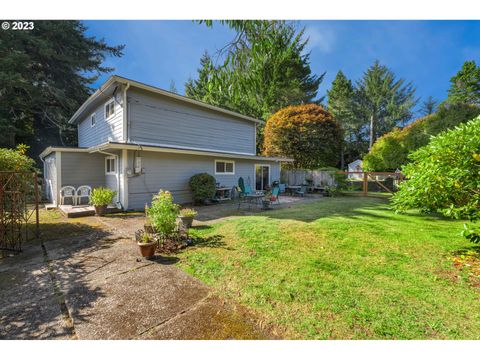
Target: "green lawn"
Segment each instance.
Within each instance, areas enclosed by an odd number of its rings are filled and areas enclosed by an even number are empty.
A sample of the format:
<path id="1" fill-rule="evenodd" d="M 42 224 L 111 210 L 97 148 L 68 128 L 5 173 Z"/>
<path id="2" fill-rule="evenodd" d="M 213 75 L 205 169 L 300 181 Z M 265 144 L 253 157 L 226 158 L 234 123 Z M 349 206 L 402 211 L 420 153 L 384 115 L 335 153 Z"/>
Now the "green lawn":
<path id="1" fill-rule="evenodd" d="M 415 213 L 399 215 L 390 210 L 385 199 L 355 197 L 323 198 L 319 202 L 263 213 L 257 216 L 243 216 L 194 229 L 190 232 L 197 238 L 197 245 L 182 253 L 179 265 L 188 272 L 215 288 L 222 295 L 249 307 L 265 321 L 278 329 L 288 338 L 325 339 L 379 339 L 480 338 L 480 292 L 468 281 L 468 274 L 457 269 L 452 264 L 452 257 L 460 251 L 472 250 L 472 246 L 459 236 L 463 223 L 432 216 L 425 216 Z"/>

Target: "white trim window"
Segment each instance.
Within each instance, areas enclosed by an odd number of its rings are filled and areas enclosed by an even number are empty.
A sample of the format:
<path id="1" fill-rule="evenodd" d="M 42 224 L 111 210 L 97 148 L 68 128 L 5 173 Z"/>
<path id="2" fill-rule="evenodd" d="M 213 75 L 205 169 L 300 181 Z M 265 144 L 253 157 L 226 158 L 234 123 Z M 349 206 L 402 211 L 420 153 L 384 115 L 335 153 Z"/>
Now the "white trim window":
<path id="1" fill-rule="evenodd" d="M 116 175 L 116 159 L 114 156 L 110 156 L 105 158 L 105 174 L 108 175 Z"/>
<path id="2" fill-rule="evenodd" d="M 215 160 L 215 175 L 234 175 L 235 173 L 235 163 L 234 161 L 226 160 Z"/>
<path id="3" fill-rule="evenodd" d="M 109 119 L 111 117 L 115 115 L 115 103 L 113 98 L 112 100 L 111 100 L 105 104 L 105 119 Z"/>
<path id="4" fill-rule="evenodd" d="M 96 114 L 94 113 L 90 115 L 91 127 L 94 127 L 96 124 Z"/>

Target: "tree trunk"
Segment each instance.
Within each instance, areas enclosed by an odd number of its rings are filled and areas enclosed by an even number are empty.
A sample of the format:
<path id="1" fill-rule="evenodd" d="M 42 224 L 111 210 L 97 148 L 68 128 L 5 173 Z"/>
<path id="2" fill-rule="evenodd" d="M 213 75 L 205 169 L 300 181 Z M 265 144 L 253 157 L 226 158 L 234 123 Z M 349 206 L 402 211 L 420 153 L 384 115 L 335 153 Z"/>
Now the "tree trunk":
<path id="1" fill-rule="evenodd" d="M 375 114 L 372 114 L 370 120 L 370 136 L 369 149 L 370 151 L 375 141 L 375 127 L 376 123 Z"/>
<path id="2" fill-rule="evenodd" d="M 340 169 L 343 170 L 344 170 L 344 150 L 343 146 L 341 150 Z"/>

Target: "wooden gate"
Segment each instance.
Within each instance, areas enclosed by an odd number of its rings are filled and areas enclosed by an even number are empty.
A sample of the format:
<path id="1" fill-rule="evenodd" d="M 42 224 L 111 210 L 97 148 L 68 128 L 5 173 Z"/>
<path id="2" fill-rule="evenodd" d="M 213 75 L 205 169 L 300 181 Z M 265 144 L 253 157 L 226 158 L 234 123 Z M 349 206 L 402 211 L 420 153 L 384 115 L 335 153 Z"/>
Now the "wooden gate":
<path id="1" fill-rule="evenodd" d="M 343 174 L 347 176 L 347 180 L 358 182 L 362 181 L 362 192 L 364 196 L 367 196 L 369 192 L 369 183 L 373 183 L 384 192 L 393 193 L 400 182 L 404 180 L 404 175 L 400 172 L 344 172 L 342 171 L 337 174 Z M 392 185 L 396 188 L 389 188 L 383 181 L 388 178 L 394 180 Z"/>
<path id="2" fill-rule="evenodd" d="M 0 171 L 0 250 L 17 252 L 21 251 L 23 242 L 32 238 L 39 239 L 39 195 L 37 174 L 29 172 L 8 172 Z"/>

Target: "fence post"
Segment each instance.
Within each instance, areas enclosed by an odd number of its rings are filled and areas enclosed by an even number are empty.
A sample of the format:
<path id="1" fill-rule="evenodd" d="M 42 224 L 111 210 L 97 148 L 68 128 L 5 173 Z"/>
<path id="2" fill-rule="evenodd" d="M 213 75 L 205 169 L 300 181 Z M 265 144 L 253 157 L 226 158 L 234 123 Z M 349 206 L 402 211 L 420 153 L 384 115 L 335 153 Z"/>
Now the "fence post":
<path id="1" fill-rule="evenodd" d="M 366 196 L 368 195 L 368 174 L 369 173 L 365 172 L 363 174 L 363 195 Z"/>
<path id="2" fill-rule="evenodd" d="M 35 233 L 36 239 L 37 241 L 40 237 L 39 228 L 39 199 L 38 182 L 38 178 L 36 173 L 34 171 L 33 176 L 34 185 L 35 193 L 35 204 L 36 222 Z"/>

